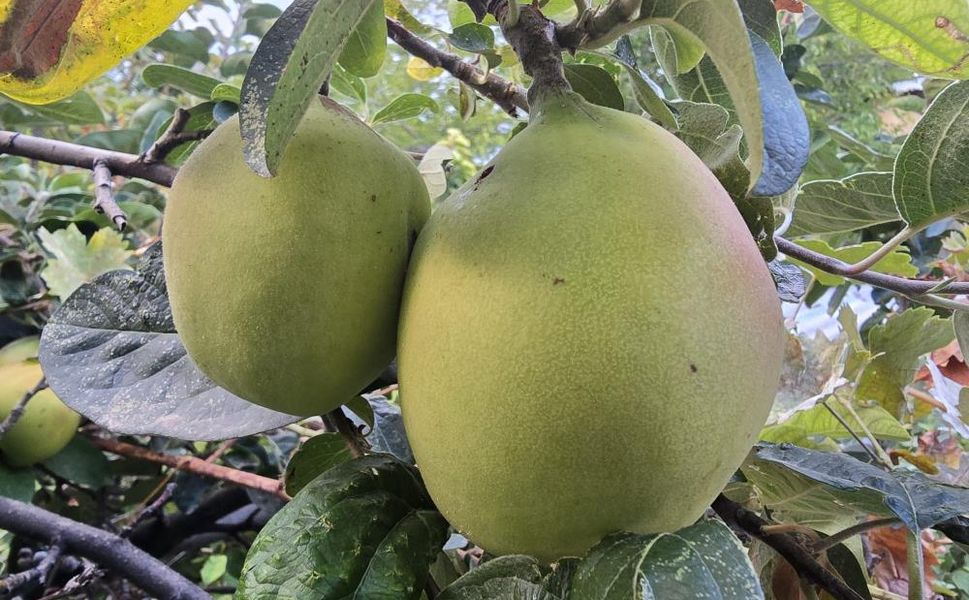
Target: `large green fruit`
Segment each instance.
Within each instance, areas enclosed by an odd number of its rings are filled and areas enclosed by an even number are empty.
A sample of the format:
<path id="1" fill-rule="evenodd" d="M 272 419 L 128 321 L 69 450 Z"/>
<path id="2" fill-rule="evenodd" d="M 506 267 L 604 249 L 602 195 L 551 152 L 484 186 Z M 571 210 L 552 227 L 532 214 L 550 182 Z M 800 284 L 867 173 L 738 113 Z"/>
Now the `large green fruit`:
<path id="1" fill-rule="evenodd" d="M 49 388 L 36 393 L 28 403 L 26 410 L 14 426 L 0 438 L 0 457 L 8 466 L 19 467 L 26 466 L 43 461 L 55 455 L 71 441 L 80 422 L 80 416 L 61 402 Z M 33 360 L 0 365 L 0 421 L 6 418 L 28 390 L 37 384 L 42 376 L 41 366 Z"/>
<path id="2" fill-rule="evenodd" d="M 696 520 L 743 460 L 767 416 L 779 379 L 785 336 L 779 302 L 771 276 L 733 202 L 702 161 L 670 133 L 638 116 L 593 106 L 570 94 L 551 98 L 523 132 L 511 140 L 488 167 L 436 211 L 421 234 L 413 256 L 402 308 L 398 359 L 404 422 L 419 466 L 435 502 L 450 522 L 481 546 L 494 553 L 527 553 L 545 560 L 582 553 L 608 533 L 620 530 L 646 533 L 679 529 Z"/>
<path id="3" fill-rule="evenodd" d="M 244 164 L 238 119 L 225 122 L 195 150 L 175 179 L 166 207 L 163 240 L 165 273 L 176 327 L 191 357 L 212 380 L 246 400 L 293 415 L 322 414 L 348 401 L 379 374 L 393 358 L 401 293 L 410 250 L 429 213 L 429 198 L 424 184 L 412 160 L 346 110 L 326 99 L 313 103 L 296 132 L 274 179 L 259 178 Z"/>

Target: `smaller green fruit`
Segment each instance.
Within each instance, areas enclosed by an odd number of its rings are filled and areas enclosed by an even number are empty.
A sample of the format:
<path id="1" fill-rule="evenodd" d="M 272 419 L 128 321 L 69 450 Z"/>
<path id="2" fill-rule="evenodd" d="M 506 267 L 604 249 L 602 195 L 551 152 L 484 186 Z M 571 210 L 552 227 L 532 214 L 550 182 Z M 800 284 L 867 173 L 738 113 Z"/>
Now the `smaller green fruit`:
<path id="1" fill-rule="evenodd" d="M 13 427 L 0 438 L 0 458 L 9 466 L 22 467 L 41 462 L 55 455 L 69 443 L 80 423 L 80 415 L 69 408 L 49 389 L 44 389 L 36 394 L 29 402 L 24 413 Z M 42 369 L 35 361 L 24 361 L 0 366 L 0 420 L 5 419 L 22 398 L 42 377 Z"/>
<path id="2" fill-rule="evenodd" d="M 39 341 L 39 336 L 30 336 L 15 340 L 0 348 L 0 366 L 17 363 L 38 357 Z"/>

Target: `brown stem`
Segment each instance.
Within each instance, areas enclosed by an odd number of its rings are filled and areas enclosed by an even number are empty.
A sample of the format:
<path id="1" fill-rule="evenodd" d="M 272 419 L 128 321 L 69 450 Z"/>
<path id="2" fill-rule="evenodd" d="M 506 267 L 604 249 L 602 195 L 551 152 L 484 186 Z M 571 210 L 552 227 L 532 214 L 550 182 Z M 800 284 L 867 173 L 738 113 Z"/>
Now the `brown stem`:
<path id="1" fill-rule="evenodd" d="M 43 375 L 35 386 L 34 386 L 25 393 L 3 421 L 0 424 L 0 438 L 10 431 L 23 415 L 31 398 L 39 392 L 48 387 L 46 380 Z"/>
<path id="2" fill-rule="evenodd" d="M 168 466 L 175 469 L 182 470 L 202 476 L 230 482 L 242 486 L 272 494 L 286 500 L 290 499 L 284 490 L 283 483 L 275 479 L 211 463 L 197 457 L 185 456 L 177 456 L 158 453 L 143 447 L 125 443 L 109 438 L 88 436 L 94 446 L 109 453 L 136 458 Z"/>
<path id="3" fill-rule="evenodd" d="M 213 132 L 212 130 L 184 131 L 191 116 L 188 110 L 180 108 L 174 112 L 171 123 L 166 130 L 141 157 L 143 162 L 150 164 L 162 162 L 175 148 L 184 143 L 203 139 Z"/>
<path id="4" fill-rule="evenodd" d="M 525 72 L 531 76 L 533 80 L 528 92 L 529 105 L 535 107 L 549 94 L 558 94 L 572 89 L 565 76 L 562 58 L 562 49 L 557 42 L 555 23 L 546 18 L 537 7 L 529 5 L 520 7 L 519 17 L 515 25 L 505 25 L 508 8 L 507 2 L 497 2 L 493 13 L 502 27 L 504 35 L 521 60 Z"/>
<path id="5" fill-rule="evenodd" d="M 772 534 L 765 531 L 764 527 L 770 525 L 767 521 L 721 494 L 713 501 L 712 508 L 727 524 L 744 531 L 768 545 L 781 555 L 795 569 L 798 574 L 824 589 L 836 600 L 862 600 L 861 596 L 836 575 L 821 565 L 809 551 L 792 537 L 785 534 Z"/>
<path id="6" fill-rule="evenodd" d="M 473 65 L 463 60 L 457 55 L 440 50 L 408 30 L 399 21 L 387 17 L 388 36 L 410 54 L 422 59 L 432 66 L 442 68 L 483 96 L 492 100 L 512 116 L 517 116 L 517 109 L 528 112 L 528 106 L 525 89 L 492 73 L 485 73 Z"/>
<path id="7" fill-rule="evenodd" d="M 145 163 L 136 155 L 100 149 L 71 143 L 32 136 L 9 131 L 0 131 L 0 152 L 55 164 L 66 165 L 89 169 L 93 169 L 96 160 L 101 159 L 113 174 L 139 178 L 167 187 L 171 186 L 176 172 L 176 168 L 160 163 Z"/>
<path id="8" fill-rule="evenodd" d="M 127 218 L 124 212 L 114 200 L 112 174 L 108 166 L 104 160 L 99 158 L 94 161 L 93 170 L 93 176 L 95 188 L 95 197 L 94 208 L 98 213 L 106 215 L 119 230 L 123 231 L 127 224 Z"/>

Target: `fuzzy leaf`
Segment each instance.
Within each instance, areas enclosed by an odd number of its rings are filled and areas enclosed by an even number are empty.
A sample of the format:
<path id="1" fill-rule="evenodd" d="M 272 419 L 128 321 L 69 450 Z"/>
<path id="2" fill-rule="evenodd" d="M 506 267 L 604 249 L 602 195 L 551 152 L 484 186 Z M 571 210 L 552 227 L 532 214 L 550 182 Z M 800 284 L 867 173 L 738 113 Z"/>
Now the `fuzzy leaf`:
<path id="1" fill-rule="evenodd" d="M 281 15 L 262 39 L 253 57 L 243 85 L 240 118 L 245 160 L 255 172 L 266 177 L 273 175 L 296 128 L 307 108 L 331 72 L 339 54 L 354 31 L 377 0 L 295 0 Z"/>
<path id="2" fill-rule="evenodd" d="M 969 512 L 969 489 L 935 482 L 919 472 L 909 471 L 886 471 L 870 464 L 862 462 L 846 454 L 822 452 L 801 448 L 788 444 L 775 445 L 763 444 L 754 447 L 752 458 L 744 468 L 744 473 L 754 473 L 754 483 L 759 487 L 779 481 L 795 482 L 806 489 L 820 485 L 830 498 L 829 511 L 855 510 L 858 514 L 869 514 L 884 517 L 898 517 L 912 532 L 924 529 L 949 518 Z"/>
<path id="3" fill-rule="evenodd" d="M 963 1 L 939 0 L 809 0 L 810 6 L 831 25 L 845 34 L 863 42 L 884 58 L 929 76 L 950 79 L 969 79 L 969 4 Z"/>
<path id="4" fill-rule="evenodd" d="M 899 213 L 909 225 L 918 226 L 969 210 L 969 81 L 952 84 L 938 95 L 906 140 L 896 160 L 893 190 Z"/>
<path id="5" fill-rule="evenodd" d="M 900 217 L 894 203 L 892 188 L 893 174 L 885 172 L 866 172 L 853 175 L 841 180 L 817 180 L 806 183 L 799 190 L 795 205 L 793 220 L 788 231 L 789 237 L 795 237 L 814 234 L 837 233 L 852 231 L 883 223 L 898 221 Z"/>

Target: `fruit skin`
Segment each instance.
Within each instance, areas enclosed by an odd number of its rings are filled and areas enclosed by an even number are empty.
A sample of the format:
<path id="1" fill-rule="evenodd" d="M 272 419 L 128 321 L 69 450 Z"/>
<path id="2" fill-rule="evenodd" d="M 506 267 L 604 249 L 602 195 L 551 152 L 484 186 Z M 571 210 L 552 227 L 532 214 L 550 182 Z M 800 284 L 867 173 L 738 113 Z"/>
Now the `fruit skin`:
<path id="1" fill-rule="evenodd" d="M 402 308 L 398 361 L 404 422 L 421 473 L 437 506 L 454 526 L 491 553 L 527 553 L 546 561 L 582 553 L 608 533 L 620 530 L 647 533 L 680 529 L 698 518 L 742 461 L 767 417 L 779 381 L 785 338 L 780 306 L 770 274 L 731 199 L 700 159 L 670 133 L 638 116 L 593 106 L 570 94 L 549 99 L 524 131 L 511 140 L 483 172 L 438 208 L 421 234 L 413 256 Z"/>
<path id="2" fill-rule="evenodd" d="M 58 453 L 71 441 L 80 423 L 80 415 L 69 408 L 49 389 L 43 389 L 30 400 L 24 413 L 13 427 L 0 438 L 0 460 L 12 467 L 23 467 L 44 461 Z M 42 376 L 42 368 L 34 360 L 0 365 L 0 421 L 6 418 L 28 390 L 35 386 Z"/>
<path id="3" fill-rule="evenodd" d="M 226 121 L 198 147 L 176 176 L 166 207 L 163 240 L 165 273 L 176 327 L 192 359 L 214 381 L 240 397 L 269 408 L 294 415 L 319 415 L 349 401 L 393 359 L 400 299 L 409 253 L 430 209 L 427 190 L 412 160 L 338 104 L 325 99 L 312 104 L 289 146 L 275 178 L 265 180 L 252 172 L 243 161 L 238 119 Z"/>

